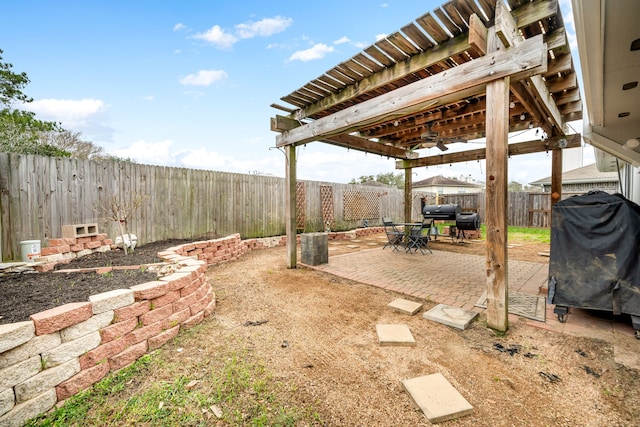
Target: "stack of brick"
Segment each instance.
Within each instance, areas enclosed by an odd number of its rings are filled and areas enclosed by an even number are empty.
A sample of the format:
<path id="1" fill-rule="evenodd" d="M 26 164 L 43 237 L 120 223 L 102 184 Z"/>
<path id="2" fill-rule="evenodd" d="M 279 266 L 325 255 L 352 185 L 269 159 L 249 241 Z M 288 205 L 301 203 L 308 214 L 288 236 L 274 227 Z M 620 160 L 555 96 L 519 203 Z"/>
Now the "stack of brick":
<path id="1" fill-rule="evenodd" d="M 34 268 L 36 271 L 43 272 L 51 270 L 59 263 L 69 263 L 72 259 L 90 254 L 94 252 L 103 252 L 111 250 L 112 239 L 107 238 L 107 235 L 103 233 L 90 236 L 71 238 L 54 238 L 48 240 L 48 246 L 41 248 L 41 256 L 34 259 L 37 264 Z"/>
<path id="2" fill-rule="evenodd" d="M 161 259 L 166 260 L 171 260 L 176 254 L 180 256 L 189 257 L 204 261 L 208 264 L 216 264 L 237 259 L 251 249 L 245 242 L 241 240 L 240 235 L 238 233 L 222 238 L 195 242 L 170 248 L 158 254 Z"/>

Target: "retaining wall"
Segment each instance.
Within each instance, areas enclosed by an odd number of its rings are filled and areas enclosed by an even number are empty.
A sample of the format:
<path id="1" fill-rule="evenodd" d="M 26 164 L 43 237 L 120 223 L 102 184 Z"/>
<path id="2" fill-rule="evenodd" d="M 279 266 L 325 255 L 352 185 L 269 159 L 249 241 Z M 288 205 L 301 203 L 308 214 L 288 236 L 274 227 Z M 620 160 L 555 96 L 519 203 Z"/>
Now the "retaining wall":
<path id="1" fill-rule="evenodd" d="M 286 236 L 241 240 L 239 233 L 224 238 L 195 242 L 169 248 L 157 254 L 161 259 L 174 265 L 175 272 L 151 282 L 136 284 L 127 289 L 116 290 L 90 296 L 88 302 L 71 303 L 32 315 L 29 321 L 0 325 L 0 426 L 22 426 L 25 421 L 51 409 L 55 404 L 98 382 L 110 372 L 124 368 L 146 353 L 155 350 L 176 336 L 181 328 L 188 328 L 198 324 L 215 310 L 215 294 L 206 276 L 207 266 L 236 259 L 250 250 L 286 245 Z M 384 231 L 380 226 L 343 232 L 329 233 L 329 240 L 347 240 Z M 55 255 L 62 262 L 69 259 L 74 246 L 62 239 L 50 239 L 51 247 L 69 247 L 68 251 L 57 249 L 45 256 Z M 57 263 L 51 259 L 46 265 Z"/>

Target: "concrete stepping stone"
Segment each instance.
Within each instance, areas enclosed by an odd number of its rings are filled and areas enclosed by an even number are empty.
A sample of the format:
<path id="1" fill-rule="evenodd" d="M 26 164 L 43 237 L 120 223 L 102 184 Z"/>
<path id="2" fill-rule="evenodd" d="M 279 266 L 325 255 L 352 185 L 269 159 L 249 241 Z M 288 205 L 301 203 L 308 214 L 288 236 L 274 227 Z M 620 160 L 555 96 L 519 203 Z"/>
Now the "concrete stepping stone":
<path id="1" fill-rule="evenodd" d="M 448 381 L 443 375 L 439 373 L 428 375 L 402 381 L 403 387 L 409 394 L 414 401 L 427 417 L 430 422 L 436 423 L 468 415 L 473 412 L 473 407 Z"/>
<path id="2" fill-rule="evenodd" d="M 415 340 L 410 331 L 408 326 L 404 324 L 376 324 L 376 329 L 380 346 L 415 346 L 416 344 Z"/>
<path id="3" fill-rule="evenodd" d="M 417 302 L 407 300 L 400 298 L 398 298 L 387 305 L 387 307 L 394 311 L 399 312 L 404 314 L 413 315 L 417 313 L 422 308 L 422 304 Z"/>
<path id="4" fill-rule="evenodd" d="M 423 314 L 423 318 L 429 320 L 462 330 L 466 329 L 470 323 L 474 320 L 478 313 L 473 311 L 463 309 L 443 304 L 440 304 Z"/>

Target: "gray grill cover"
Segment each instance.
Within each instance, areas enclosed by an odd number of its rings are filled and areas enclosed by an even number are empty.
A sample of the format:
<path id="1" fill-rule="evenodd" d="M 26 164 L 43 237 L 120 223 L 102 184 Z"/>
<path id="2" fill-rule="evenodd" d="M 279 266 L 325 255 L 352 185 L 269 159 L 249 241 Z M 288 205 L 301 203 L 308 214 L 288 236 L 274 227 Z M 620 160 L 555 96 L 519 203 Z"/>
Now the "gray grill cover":
<path id="1" fill-rule="evenodd" d="M 613 195 L 600 191 L 593 191 L 584 195 L 572 197 L 557 203 L 552 210 L 552 218 L 549 275 L 549 302 L 557 305 L 599 310 L 612 311 L 616 314 L 623 313 L 640 316 L 640 206 L 617 194 Z"/>

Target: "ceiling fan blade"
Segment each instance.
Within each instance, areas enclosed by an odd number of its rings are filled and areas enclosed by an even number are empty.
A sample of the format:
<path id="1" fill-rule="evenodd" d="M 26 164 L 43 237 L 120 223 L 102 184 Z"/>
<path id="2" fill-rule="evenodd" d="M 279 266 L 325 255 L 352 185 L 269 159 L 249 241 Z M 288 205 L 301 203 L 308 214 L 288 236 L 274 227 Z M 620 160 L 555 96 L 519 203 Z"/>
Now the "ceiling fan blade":
<path id="1" fill-rule="evenodd" d="M 438 141 L 436 144 L 436 148 L 437 147 L 442 151 L 447 151 L 449 149 L 442 141 Z"/>

